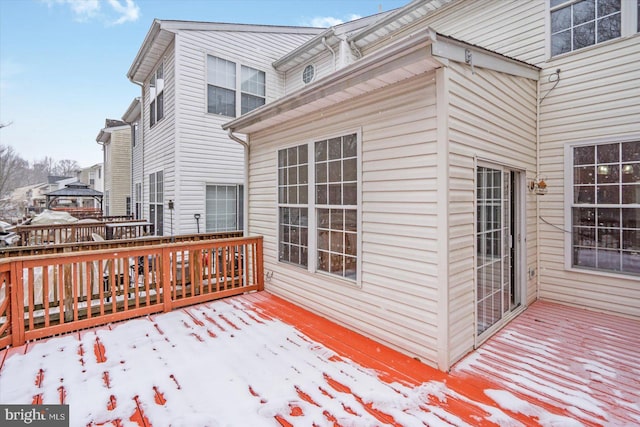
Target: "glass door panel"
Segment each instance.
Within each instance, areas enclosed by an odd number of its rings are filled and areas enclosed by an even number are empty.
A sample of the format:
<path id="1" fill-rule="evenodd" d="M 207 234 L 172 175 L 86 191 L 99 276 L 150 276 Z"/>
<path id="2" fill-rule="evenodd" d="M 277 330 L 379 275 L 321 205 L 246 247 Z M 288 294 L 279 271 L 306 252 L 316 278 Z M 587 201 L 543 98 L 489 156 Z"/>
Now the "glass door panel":
<path id="1" fill-rule="evenodd" d="M 513 280 L 512 269 L 512 229 L 513 225 L 512 216 L 512 173 L 501 169 L 478 166 L 477 172 L 477 335 L 480 335 L 499 322 L 512 307 L 512 284 Z"/>

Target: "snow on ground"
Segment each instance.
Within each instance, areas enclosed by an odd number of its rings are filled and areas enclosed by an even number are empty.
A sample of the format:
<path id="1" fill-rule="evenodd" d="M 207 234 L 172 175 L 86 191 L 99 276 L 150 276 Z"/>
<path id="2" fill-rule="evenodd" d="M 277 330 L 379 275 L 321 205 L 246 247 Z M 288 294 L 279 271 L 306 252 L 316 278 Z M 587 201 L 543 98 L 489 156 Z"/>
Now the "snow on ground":
<path id="1" fill-rule="evenodd" d="M 117 419 L 127 422 L 136 409 L 136 400 L 141 403 L 144 414 L 159 425 L 186 426 L 277 426 L 276 415 L 290 415 L 293 405 L 303 409 L 295 425 L 327 425 L 326 412 L 332 414 L 340 425 L 374 426 L 381 424 L 373 415 L 363 409 L 363 401 L 390 415 L 401 425 L 451 425 L 466 425 L 460 419 L 429 403 L 428 395 L 441 393 L 447 387 L 440 383 L 428 383 L 413 389 L 397 383 L 389 384 L 380 381 L 374 372 L 337 356 L 334 352 L 302 335 L 293 327 L 276 320 L 259 319 L 222 301 L 147 318 L 131 320 L 106 329 L 55 338 L 33 344 L 25 355 L 15 354 L 8 357 L 0 373 L 0 403 L 31 403 L 34 396 L 41 393 L 43 403 L 58 403 L 62 386 L 70 408 L 71 426 L 98 424 Z M 97 343 L 104 346 L 104 362 L 93 353 Z M 161 405 L 154 402 L 157 390 L 167 402 Z M 41 387 L 35 381 L 40 369 L 44 372 Z M 108 409 L 111 396 L 116 398 L 116 408 Z M 350 392 L 341 391 L 333 382 L 349 388 Z M 315 405 L 301 398 L 301 393 L 308 395 Z"/>

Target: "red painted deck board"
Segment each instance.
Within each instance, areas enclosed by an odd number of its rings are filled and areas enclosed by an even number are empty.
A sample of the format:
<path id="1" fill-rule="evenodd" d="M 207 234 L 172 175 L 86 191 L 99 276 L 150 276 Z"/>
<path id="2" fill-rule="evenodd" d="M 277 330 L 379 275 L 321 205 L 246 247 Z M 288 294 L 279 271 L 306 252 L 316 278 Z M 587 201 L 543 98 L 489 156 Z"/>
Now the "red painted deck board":
<path id="1" fill-rule="evenodd" d="M 264 291 L 231 298 L 55 338 L 0 352 L 0 403 L 69 403 L 74 425 L 208 425 L 219 422 L 230 425 L 388 425 L 411 426 L 436 425 L 592 425 L 619 426 L 640 424 L 640 321 L 538 301 L 447 373 L 443 373 Z"/>

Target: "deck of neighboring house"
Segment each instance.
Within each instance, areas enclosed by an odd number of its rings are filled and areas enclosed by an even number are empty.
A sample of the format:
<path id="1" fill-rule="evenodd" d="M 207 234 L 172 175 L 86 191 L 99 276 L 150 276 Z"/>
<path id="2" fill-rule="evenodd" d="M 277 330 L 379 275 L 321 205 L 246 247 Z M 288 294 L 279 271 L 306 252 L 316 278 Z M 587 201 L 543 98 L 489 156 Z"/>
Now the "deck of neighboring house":
<path id="1" fill-rule="evenodd" d="M 69 403 L 72 425 L 180 425 L 189 426 L 234 425 L 269 426 L 382 425 L 417 426 L 452 425 L 553 426 L 592 425 L 640 425 L 640 321 L 538 301 L 453 369 L 445 374 L 266 292 L 256 292 L 35 342 L 0 352 L 0 403 Z"/>

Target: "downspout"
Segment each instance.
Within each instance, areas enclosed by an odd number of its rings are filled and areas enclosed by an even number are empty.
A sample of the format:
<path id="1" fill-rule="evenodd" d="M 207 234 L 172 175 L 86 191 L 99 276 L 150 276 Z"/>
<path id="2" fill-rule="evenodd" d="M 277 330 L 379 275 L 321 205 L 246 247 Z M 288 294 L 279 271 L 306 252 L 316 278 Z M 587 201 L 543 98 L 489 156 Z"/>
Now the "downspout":
<path id="1" fill-rule="evenodd" d="M 245 237 L 249 235 L 248 223 L 248 219 L 249 199 L 248 195 L 249 189 L 249 155 L 250 147 L 248 143 L 240 138 L 233 134 L 233 129 L 229 127 L 228 132 L 228 137 L 232 140 L 240 144 L 244 147 L 244 189 L 245 193 L 243 196 L 243 234 Z"/>
<path id="2" fill-rule="evenodd" d="M 536 205 L 536 271 L 536 300 L 540 300 L 540 275 L 541 271 L 540 254 L 540 197 L 535 195 Z M 540 79 L 537 80 L 537 100 L 539 100 L 536 104 L 536 169 L 535 173 L 536 177 L 540 175 L 540 102 L 541 104 L 540 95 Z"/>
<path id="3" fill-rule="evenodd" d="M 358 59 L 362 58 L 362 54 L 360 50 L 357 47 L 354 41 L 352 40 L 350 43 L 351 50 L 357 54 Z"/>
<path id="4" fill-rule="evenodd" d="M 322 44 L 331 52 L 333 59 L 333 71 L 336 71 L 336 54 L 334 50 L 330 47 L 326 41 L 326 37 L 323 37 L 322 40 Z"/>

